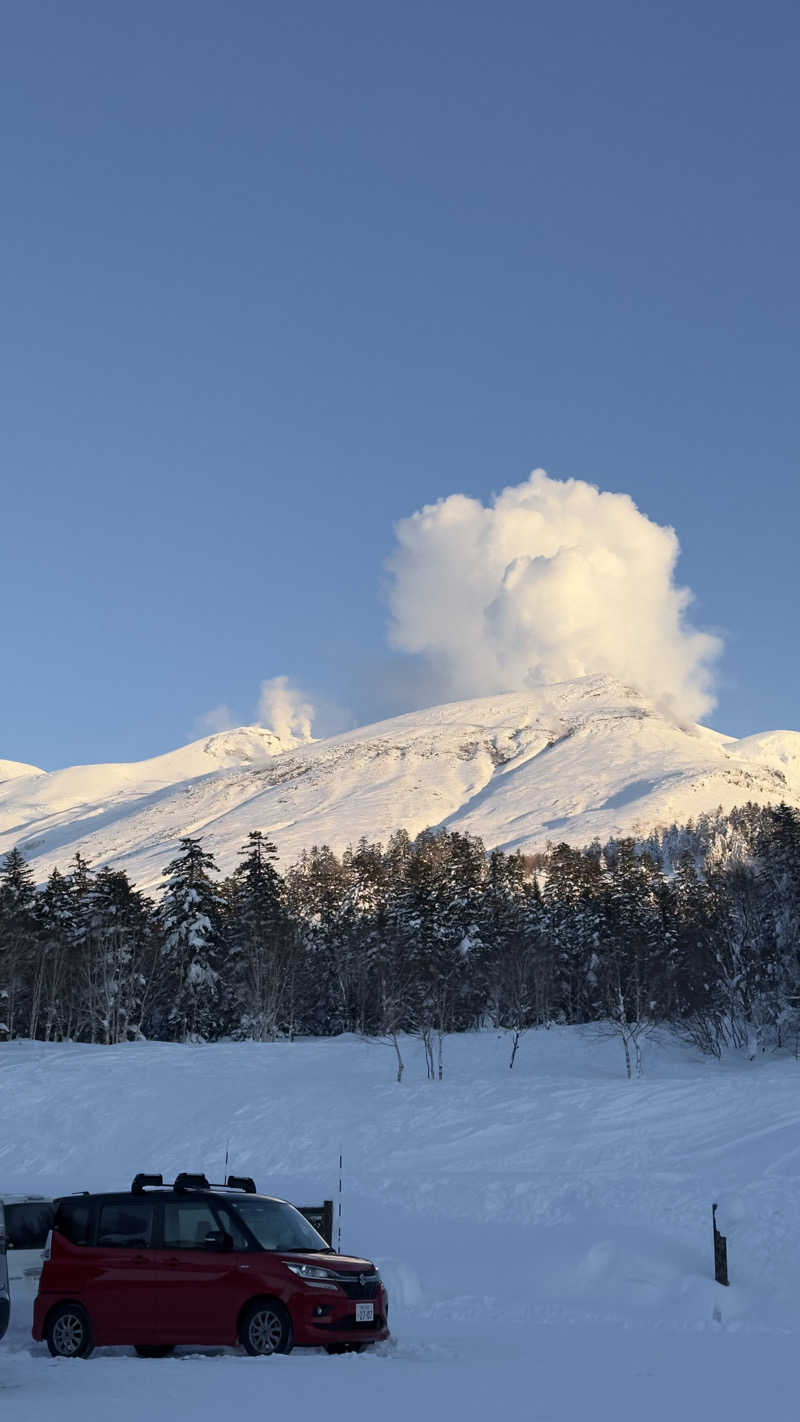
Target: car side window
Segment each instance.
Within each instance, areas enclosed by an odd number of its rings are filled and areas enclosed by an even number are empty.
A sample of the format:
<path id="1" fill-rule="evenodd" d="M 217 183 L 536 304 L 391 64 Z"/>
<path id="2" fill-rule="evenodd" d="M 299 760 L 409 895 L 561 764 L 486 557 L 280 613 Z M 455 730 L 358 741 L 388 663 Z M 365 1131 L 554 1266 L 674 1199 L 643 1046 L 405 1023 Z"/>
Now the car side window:
<path id="1" fill-rule="evenodd" d="M 116 1248 L 147 1248 L 151 1244 L 153 1228 L 154 1202 L 143 1199 L 104 1203 L 100 1205 L 97 1232 L 97 1243 L 99 1247 Z"/>
<path id="2" fill-rule="evenodd" d="M 253 1249 L 253 1244 L 236 1215 L 234 1211 L 221 1204 L 216 1204 L 215 1208 L 219 1214 L 223 1228 L 229 1233 L 233 1241 L 234 1250 L 240 1252 Z"/>
<path id="3" fill-rule="evenodd" d="M 206 1247 L 206 1239 L 209 1233 L 217 1233 L 222 1227 L 216 1215 L 207 1203 L 196 1200 L 165 1202 L 164 1209 L 163 1242 L 164 1248 L 177 1249 L 200 1249 Z"/>

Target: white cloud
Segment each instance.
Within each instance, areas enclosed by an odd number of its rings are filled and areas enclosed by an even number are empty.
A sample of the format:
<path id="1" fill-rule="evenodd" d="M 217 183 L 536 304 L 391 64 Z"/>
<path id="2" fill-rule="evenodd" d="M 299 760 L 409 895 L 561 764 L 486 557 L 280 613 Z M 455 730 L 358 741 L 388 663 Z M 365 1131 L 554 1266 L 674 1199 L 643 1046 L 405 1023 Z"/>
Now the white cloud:
<path id="1" fill-rule="evenodd" d="M 504 489 L 488 506 L 458 493 L 416 512 L 396 525 L 397 546 L 389 561 L 392 646 L 425 659 L 433 698 L 478 696 L 597 673 L 608 673 L 652 695 L 681 719 L 696 720 L 714 707 L 711 669 L 723 646 L 718 637 L 693 629 L 685 620 L 692 593 L 673 582 L 679 546 L 675 531 L 650 521 L 626 494 L 607 493 L 579 480 L 557 481 L 538 469 L 521 485 Z"/>
<path id="2" fill-rule="evenodd" d="M 307 740 L 311 738 L 311 727 L 315 712 L 313 706 L 299 689 L 290 685 L 288 676 L 280 675 L 262 682 L 260 691 L 258 717 L 259 723 L 269 728 L 281 739 L 295 738 Z"/>

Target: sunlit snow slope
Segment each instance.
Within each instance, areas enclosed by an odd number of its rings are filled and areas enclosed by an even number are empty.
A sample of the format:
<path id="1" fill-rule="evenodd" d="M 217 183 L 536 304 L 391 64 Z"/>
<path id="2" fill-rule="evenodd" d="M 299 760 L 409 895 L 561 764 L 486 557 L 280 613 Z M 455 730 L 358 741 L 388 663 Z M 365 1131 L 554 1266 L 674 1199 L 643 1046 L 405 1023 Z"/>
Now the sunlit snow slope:
<path id="1" fill-rule="evenodd" d="M 13 779 L 44 774 L 38 767 L 23 763 L 0 759 L 0 783 Z"/>
<path id="2" fill-rule="evenodd" d="M 384 840 L 399 826 L 413 834 L 440 823 L 480 835 L 490 847 L 531 850 L 562 839 L 576 844 L 682 821 L 722 805 L 725 810 L 747 801 L 800 803 L 800 732 L 774 731 L 737 741 L 701 726 L 679 726 L 637 692 L 606 677 L 589 677 L 540 689 L 451 704 L 398 717 L 324 740 L 287 744 L 259 726 L 221 733 L 144 763 L 80 767 L 49 773 L 12 765 L 12 776 L 0 777 L 0 854 L 18 844 L 42 879 L 54 865 L 65 866 L 77 849 L 96 866 L 109 863 L 126 868 L 141 887 L 154 887 L 181 834 L 200 834 L 224 871 L 232 866 L 249 830 L 259 828 L 275 839 L 284 866 L 313 844 L 329 843 L 337 851 L 363 836 Z"/>

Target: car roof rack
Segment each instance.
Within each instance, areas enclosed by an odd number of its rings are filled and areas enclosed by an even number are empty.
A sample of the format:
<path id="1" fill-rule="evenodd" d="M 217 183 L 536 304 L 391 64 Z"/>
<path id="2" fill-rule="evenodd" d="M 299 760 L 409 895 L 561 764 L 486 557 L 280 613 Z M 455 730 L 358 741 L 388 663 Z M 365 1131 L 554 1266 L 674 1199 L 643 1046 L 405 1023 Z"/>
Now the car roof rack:
<path id="1" fill-rule="evenodd" d="M 174 1182 L 173 1189 L 178 1192 L 193 1190 L 208 1190 L 210 1186 L 205 1174 L 198 1173 L 180 1172 L 176 1177 Z"/>
<path id="2" fill-rule="evenodd" d="M 163 1176 L 159 1174 L 138 1173 L 134 1178 L 131 1188 L 132 1194 L 143 1194 L 146 1187 L 163 1187 Z"/>
<path id="3" fill-rule="evenodd" d="M 204 1173 L 181 1172 L 176 1176 L 172 1188 L 179 1193 L 196 1190 L 223 1189 L 238 1190 L 248 1194 L 257 1194 L 257 1188 L 253 1177 L 229 1175 L 224 1184 L 210 1183 Z M 161 1174 L 138 1173 L 134 1178 L 131 1188 L 133 1194 L 143 1194 L 146 1188 L 164 1188 L 164 1180 Z"/>

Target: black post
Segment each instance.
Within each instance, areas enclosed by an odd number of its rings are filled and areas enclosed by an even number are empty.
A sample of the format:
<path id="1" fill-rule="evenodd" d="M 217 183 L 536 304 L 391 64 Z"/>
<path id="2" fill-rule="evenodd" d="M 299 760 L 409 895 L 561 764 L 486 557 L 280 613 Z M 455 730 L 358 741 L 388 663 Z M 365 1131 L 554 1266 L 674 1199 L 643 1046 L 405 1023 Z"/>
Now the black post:
<path id="1" fill-rule="evenodd" d="M 712 1213 L 714 1248 L 715 1278 L 716 1282 L 725 1286 L 729 1286 L 727 1263 L 727 1244 L 726 1237 L 719 1233 L 716 1223 L 717 1202 L 712 1207 Z"/>
<path id="2" fill-rule="evenodd" d="M 297 1206 L 298 1210 L 323 1237 L 329 1246 L 333 1246 L 334 1214 L 333 1200 L 325 1200 L 322 1205 L 312 1206 Z"/>
<path id="3" fill-rule="evenodd" d="M 323 1206 L 323 1220 L 322 1227 L 320 1231 L 331 1248 L 333 1244 L 333 1200 L 325 1200 Z"/>

